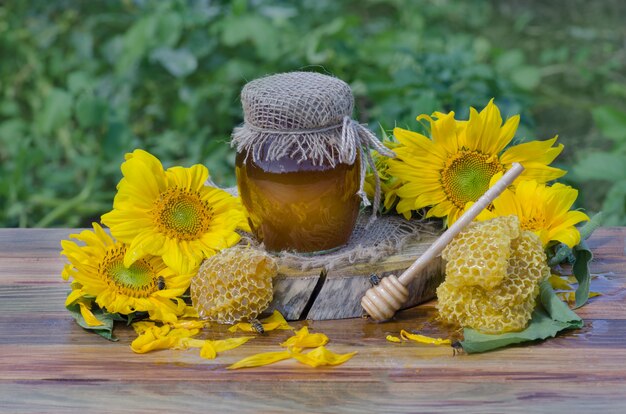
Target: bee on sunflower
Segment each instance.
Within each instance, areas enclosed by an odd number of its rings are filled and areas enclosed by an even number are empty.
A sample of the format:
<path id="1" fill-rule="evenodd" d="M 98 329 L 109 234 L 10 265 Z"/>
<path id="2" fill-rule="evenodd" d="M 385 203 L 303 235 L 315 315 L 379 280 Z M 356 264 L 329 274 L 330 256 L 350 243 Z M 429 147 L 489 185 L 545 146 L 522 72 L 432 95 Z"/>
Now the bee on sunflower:
<path id="1" fill-rule="evenodd" d="M 125 315 L 130 320 L 144 312 L 151 320 L 174 324 L 179 318 L 189 316 L 189 308 L 183 299 L 201 261 L 221 250 L 237 243 L 240 237 L 236 229 L 249 230 L 244 211 L 239 199 L 220 189 L 204 185 L 210 177 L 207 168 L 199 164 L 190 168 L 176 167 L 165 170 L 157 158 L 142 149 L 126 155 L 126 160 L 121 167 L 123 177 L 118 185 L 112 211 L 102 216 L 102 222 L 109 227 L 111 236 L 97 223 L 93 223 L 93 229 L 69 236 L 78 241 L 62 240 L 62 254 L 69 259 L 61 275 L 66 280 L 72 279 L 72 290 L 65 303 L 81 326 L 90 329 L 106 325 L 97 333 L 111 339 L 112 320 Z"/>
<path id="2" fill-rule="evenodd" d="M 127 245 L 115 240 L 104 231 L 100 225 L 93 223 L 93 230 L 86 230 L 70 236 L 83 244 L 67 240 L 62 241 L 62 255 L 66 256 L 69 262 L 61 273 L 64 280 L 73 279 L 72 291 L 66 301 L 66 307 L 75 304 L 80 305 L 80 312 L 89 326 L 97 326 L 101 323 L 92 313 L 93 302 L 109 313 L 128 315 L 135 312 L 148 312 L 150 319 L 168 322 L 176 321 L 178 316 L 184 313 L 186 306 L 181 297 L 189 287 L 192 275 L 176 273 L 166 266 L 161 257 L 151 256 L 144 256 L 128 267 L 124 265 L 124 257 L 127 251 Z M 160 289 L 159 280 L 164 282 L 164 288 Z"/>

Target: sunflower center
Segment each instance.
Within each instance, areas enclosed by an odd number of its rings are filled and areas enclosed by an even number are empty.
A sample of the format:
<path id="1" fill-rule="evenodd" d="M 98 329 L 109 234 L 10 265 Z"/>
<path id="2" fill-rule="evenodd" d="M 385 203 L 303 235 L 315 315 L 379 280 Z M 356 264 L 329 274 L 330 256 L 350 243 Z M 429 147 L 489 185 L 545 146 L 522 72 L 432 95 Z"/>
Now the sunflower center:
<path id="1" fill-rule="evenodd" d="M 161 194 L 155 205 L 154 216 L 157 226 L 161 232 L 172 238 L 183 240 L 195 240 L 202 236 L 209 228 L 211 224 L 213 213 L 210 205 L 201 199 L 199 193 L 176 187 L 174 187 Z"/>
<path id="2" fill-rule="evenodd" d="M 503 171 L 503 167 L 498 161 L 497 157 L 473 151 L 460 151 L 452 156 L 448 159 L 442 173 L 442 180 L 443 188 L 449 200 L 459 209 L 463 209 L 468 201 L 475 202 L 489 187 L 489 183 L 492 177 L 498 172 Z"/>
<path id="3" fill-rule="evenodd" d="M 125 246 L 118 246 L 108 251 L 99 266 L 99 273 L 102 279 L 117 290 L 121 294 L 132 297 L 138 298 L 147 297 L 157 290 L 158 275 L 155 270 L 148 261 L 141 259 L 132 264 L 129 268 L 126 268 L 123 263 L 126 250 Z"/>

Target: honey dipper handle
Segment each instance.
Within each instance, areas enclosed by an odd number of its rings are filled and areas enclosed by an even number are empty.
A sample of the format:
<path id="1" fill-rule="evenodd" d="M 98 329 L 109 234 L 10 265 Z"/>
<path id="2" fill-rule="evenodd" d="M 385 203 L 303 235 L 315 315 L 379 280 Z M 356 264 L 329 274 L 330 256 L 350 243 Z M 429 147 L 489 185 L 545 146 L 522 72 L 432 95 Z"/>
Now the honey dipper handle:
<path id="1" fill-rule="evenodd" d="M 393 275 L 386 277 L 376 286 L 370 288 L 362 299 L 361 303 L 366 312 L 374 319 L 379 321 L 390 319 L 401 306 L 407 301 L 409 293 L 406 287 L 412 279 L 416 277 L 430 261 L 437 257 L 456 235 L 464 229 L 473 219 L 497 197 L 521 174 L 524 169 L 519 163 L 513 163 L 512 168 L 504 174 L 502 178 L 496 182 L 494 186 L 489 189 L 453 224 L 404 272 L 397 278 Z"/>
<path id="2" fill-rule="evenodd" d="M 398 280 L 405 286 L 424 269 L 427 264 L 439 255 L 455 236 L 463 230 L 484 209 L 508 187 L 523 172 L 524 168 L 520 163 L 513 163 L 512 168 L 505 173 L 501 179 L 496 182 L 494 186 L 490 188 L 443 233 L 410 267 L 399 276 Z"/>

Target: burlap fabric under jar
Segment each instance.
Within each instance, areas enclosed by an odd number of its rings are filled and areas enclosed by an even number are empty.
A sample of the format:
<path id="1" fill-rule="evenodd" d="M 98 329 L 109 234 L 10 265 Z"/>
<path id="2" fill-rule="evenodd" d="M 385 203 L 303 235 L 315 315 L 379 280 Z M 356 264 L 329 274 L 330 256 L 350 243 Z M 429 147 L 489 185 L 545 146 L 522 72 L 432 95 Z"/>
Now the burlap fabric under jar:
<path id="1" fill-rule="evenodd" d="M 373 165 L 369 149 L 374 149 L 382 154 L 393 157 L 393 153 L 381 144 L 375 136 L 364 126 L 352 119 L 354 101 L 350 87 L 345 82 L 333 77 L 311 72 L 293 72 L 269 76 L 249 82 L 242 90 L 241 97 L 244 114 L 244 124 L 234 130 L 232 142 L 238 153 L 238 168 L 242 163 L 244 168 L 238 170 L 238 175 L 245 174 L 245 165 L 250 163 L 274 167 L 271 163 L 287 159 L 303 165 L 339 167 L 359 165 L 357 192 L 365 205 L 370 205 L 363 188 L 367 164 Z M 380 194 L 379 183 L 376 176 L 376 196 L 373 204 L 378 207 Z M 246 201 L 246 194 L 241 195 L 250 210 L 250 196 Z M 237 177 L 241 189 L 241 177 Z M 279 167 L 275 172 L 282 173 Z"/>

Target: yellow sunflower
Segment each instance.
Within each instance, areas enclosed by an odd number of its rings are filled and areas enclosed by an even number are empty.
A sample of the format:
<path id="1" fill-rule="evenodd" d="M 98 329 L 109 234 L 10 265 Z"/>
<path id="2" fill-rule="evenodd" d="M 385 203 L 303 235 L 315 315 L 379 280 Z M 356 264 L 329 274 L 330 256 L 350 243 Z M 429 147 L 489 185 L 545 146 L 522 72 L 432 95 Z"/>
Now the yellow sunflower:
<path id="1" fill-rule="evenodd" d="M 561 144 L 553 147 L 557 137 L 544 141 L 534 141 L 517 145 L 504 150 L 514 137 L 519 121 L 519 115 L 511 117 L 503 124 L 499 110 L 492 100 L 479 114 L 474 108 L 470 108 L 470 121 L 456 121 L 453 112 L 446 114 L 435 112 L 432 116 L 422 115 L 417 118 L 430 121 L 432 140 L 418 133 L 400 128 L 394 128 L 394 135 L 401 145 L 394 149 L 398 158 L 388 160 L 389 174 L 399 178 L 404 183 L 396 192 L 401 199 L 395 208 L 402 214 L 425 207 L 432 206 L 426 217 L 446 217 L 449 226 L 464 212 L 467 202 L 474 202 L 488 189 L 491 178 L 496 174 L 508 170 L 514 162 L 520 162 L 526 169 L 516 182 L 533 179 L 543 184 L 564 175 L 565 171 L 548 166 L 564 148 Z"/>
<path id="2" fill-rule="evenodd" d="M 390 212 L 398 199 L 396 192 L 402 183 L 398 178 L 388 173 L 388 157 L 381 155 L 376 151 L 372 151 L 372 155 L 379 178 L 380 182 L 380 188 L 383 204 L 382 213 Z M 370 199 L 374 199 L 376 186 L 376 180 L 373 172 L 370 171 L 366 176 L 364 184 L 364 190 Z M 398 144 L 389 140 L 385 137 L 382 142 L 388 149 L 395 150 Z M 411 217 L 410 211 L 404 214 L 407 220 Z"/>
<path id="3" fill-rule="evenodd" d="M 67 297 L 66 305 L 74 303 L 90 303 L 83 298 L 94 298 L 97 304 L 111 313 L 129 314 L 138 311 L 148 312 L 151 319 L 172 322 L 177 321 L 177 315 L 182 315 L 186 306 L 180 297 L 190 285 L 191 274 L 177 274 L 165 265 L 161 258 L 153 256 L 146 256 L 137 260 L 127 268 L 124 264 L 124 257 L 126 253 L 126 245 L 114 240 L 95 222 L 92 230 L 88 230 L 69 236 L 84 243 L 84 246 L 68 240 L 61 241 L 63 250 L 61 254 L 66 256 L 69 262 L 61 273 L 64 279 L 74 279 L 72 293 Z M 81 313 L 90 314 L 81 305 Z"/>
<path id="4" fill-rule="evenodd" d="M 181 274 L 195 271 L 203 259 L 237 243 L 241 237 L 234 231 L 239 228 L 249 231 L 243 208 L 238 198 L 232 196 L 223 190 L 204 185 L 209 176 L 207 168 L 201 165 L 195 165 L 189 168 L 173 167 L 165 171 L 157 158 L 140 149 L 126 155 L 126 160 L 121 167 L 123 177 L 119 184 L 112 211 L 102 216 L 102 222 L 109 227 L 114 237 L 130 245 L 123 262 L 127 267 L 146 254 L 161 256 L 165 264 Z"/>
<path id="5" fill-rule="evenodd" d="M 562 242 L 570 248 L 580 243 L 580 234 L 575 225 L 583 221 L 588 221 L 589 217 L 581 211 L 569 211 L 577 197 L 578 193 L 576 189 L 559 183 L 549 186 L 539 184 L 534 180 L 520 182 L 514 190 L 506 189 L 493 203 L 493 209 L 489 211 L 485 210 L 478 216 L 476 220 L 487 220 L 499 216 L 518 215 L 522 229 L 531 231 L 538 235 L 545 247 L 552 241 Z M 494 184 L 498 177 L 495 177 L 491 184 Z"/>

